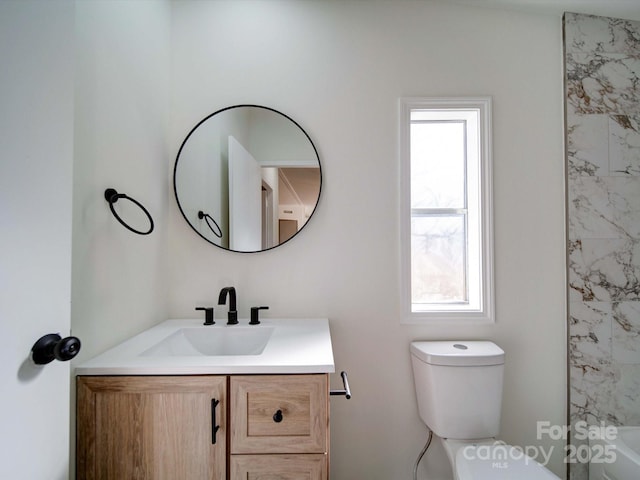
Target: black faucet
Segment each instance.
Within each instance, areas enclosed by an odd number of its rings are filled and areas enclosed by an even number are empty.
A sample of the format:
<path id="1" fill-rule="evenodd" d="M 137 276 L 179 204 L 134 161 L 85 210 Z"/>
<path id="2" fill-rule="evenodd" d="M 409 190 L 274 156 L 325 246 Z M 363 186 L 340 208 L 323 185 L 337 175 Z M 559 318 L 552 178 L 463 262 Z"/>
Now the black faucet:
<path id="1" fill-rule="evenodd" d="M 224 305 L 226 302 L 227 292 L 229 295 L 229 303 L 228 320 L 227 325 L 233 325 L 238 324 L 237 316 L 236 303 L 236 291 L 234 287 L 225 287 L 220 290 L 218 305 Z"/>

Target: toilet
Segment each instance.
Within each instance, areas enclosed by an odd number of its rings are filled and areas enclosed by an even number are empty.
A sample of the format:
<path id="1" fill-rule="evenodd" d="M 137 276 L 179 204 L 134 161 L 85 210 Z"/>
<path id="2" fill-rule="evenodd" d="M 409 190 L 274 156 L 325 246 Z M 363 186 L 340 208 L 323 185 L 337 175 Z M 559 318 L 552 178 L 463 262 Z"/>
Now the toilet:
<path id="1" fill-rule="evenodd" d="M 417 341 L 411 343 L 410 349 L 419 414 L 421 418 L 434 434 L 441 438 L 456 480 L 496 480 L 500 479 L 537 480 L 556 479 L 560 478 L 518 448 L 504 444 L 495 438 L 499 431 L 505 354 L 503 350 L 494 343 L 486 341 Z"/>

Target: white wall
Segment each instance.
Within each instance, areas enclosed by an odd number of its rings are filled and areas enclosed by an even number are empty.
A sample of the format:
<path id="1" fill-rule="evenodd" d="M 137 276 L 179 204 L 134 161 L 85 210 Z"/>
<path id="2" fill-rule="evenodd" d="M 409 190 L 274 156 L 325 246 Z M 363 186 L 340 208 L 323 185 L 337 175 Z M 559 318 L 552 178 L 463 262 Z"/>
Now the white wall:
<path id="1" fill-rule="evenodd" d="M 84 343 L 76 363 L 89 358 L 166 317 L 166 212 L 170 194 L 167 167 L 170 162 L 167 144 L 169 81 L 169 3 L 161 0 L 136 2 L 97 0 L 76 3 L 75 142 L 73 235 L 72 324 L 74 332 Z M 145 206 L 154 219 L 155 229 L 149 236 L 140 236 L 127 230 L 112 216 L 104 196 L 105 189 L 111 187 L 130 196 Z M 116 204 L 124 220 L 138 221 L 137 209 L 124 199 Z M 136 228 L 146 230 L 148 223 L 141 221 Z"/>
<path id="2" fill-rule="evenodd" d="M 184 1 L 172 3 L 171 154 L 175 155 L 183 139 L 197 121 L 221 107 L 243 103 L 265 104 L 291 116 L 308 132 L 319 151 L 323 169 L 323 191 L 319 207 L 307 227 L 284 247 L 260 254 L 235 254 L 215 248 L 196 235 L 182 218 L 173 199 L 169 205 L 168 317 L 193 317 L 195 305 L 214 305 L 219 289 L 227 284 L 237 287 L 240 316 L 247 317 L 251 305 L 270 305 L 269 316 L 329 316 L 337 368 L 348 370 L 354 399 L 332 398 L 331 470 L 333 479 L 410 479 L 413 463 L 426 438 L 426 430 L 418 417 L 407 345 L 414 339 L 487 338 L 495 341 L 507 351 L 502 439 L 517 445 L 555 446 L 552 470 L 563 475 L 562 444 L 536 439 L 536 420 L 565 424 L 566 335 L 561 65 L 561 24 L 559 18 L 416 1 L 373 2 L 279 1 Z M 456 325 L 400 326 L 399 173 L 397 129 L 399 96 L 493 95 L 494 102 L 494 164 L 496 325 L 475 327 Z M 446 475 L 446 461 L 437 444 L 424 461 L 437 479 Z M 334 375 L 333 388 L 339 387 L 339 376 Z"/>

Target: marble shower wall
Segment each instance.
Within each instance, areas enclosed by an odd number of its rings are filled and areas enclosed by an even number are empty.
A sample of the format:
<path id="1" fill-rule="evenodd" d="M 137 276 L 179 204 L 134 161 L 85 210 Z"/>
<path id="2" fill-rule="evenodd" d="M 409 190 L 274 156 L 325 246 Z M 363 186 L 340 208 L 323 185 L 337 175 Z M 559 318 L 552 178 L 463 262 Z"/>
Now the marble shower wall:
<path id="1" fill-rule="evenodd" d="M 569 359 L 570 376 L 569 409 L 570 423 L 585 419 L 589 424 L 640 425 L 640 22 L 568 13 L 564 17 L 568 205 Z M 587 480 L 587 465 L 572 465 L 571 479 Z"/>

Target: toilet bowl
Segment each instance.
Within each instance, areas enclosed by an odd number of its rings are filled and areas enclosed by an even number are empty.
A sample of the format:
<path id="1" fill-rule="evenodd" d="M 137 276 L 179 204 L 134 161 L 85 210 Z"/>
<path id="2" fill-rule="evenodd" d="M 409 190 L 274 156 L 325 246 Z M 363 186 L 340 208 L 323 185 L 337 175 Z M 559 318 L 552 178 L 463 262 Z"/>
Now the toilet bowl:
<path id="1" fill-rule="evenodd" d="M 442 441 L 453 472 L 455 480 L 547 480 L 559 478 L 534 459 L 527 455 L 519 448 L 504 444 L 495 438 L 499 431 L 504 363 L 504 351 L 492 342 L 480 341 L 438 341 L 434 342 L 412 342 L 410 348 L 418 408 L 421 419 Z"/>
<path id="2" fill-rule="evenodd" d="M 464 441 L 443 439 L 443 444 L 454 473 L 454 480 L 550 480 L 559 478 L 534 459 L 525 454 L 522 450 L 494 439 L 490 439 L 479 441 Z"/>

